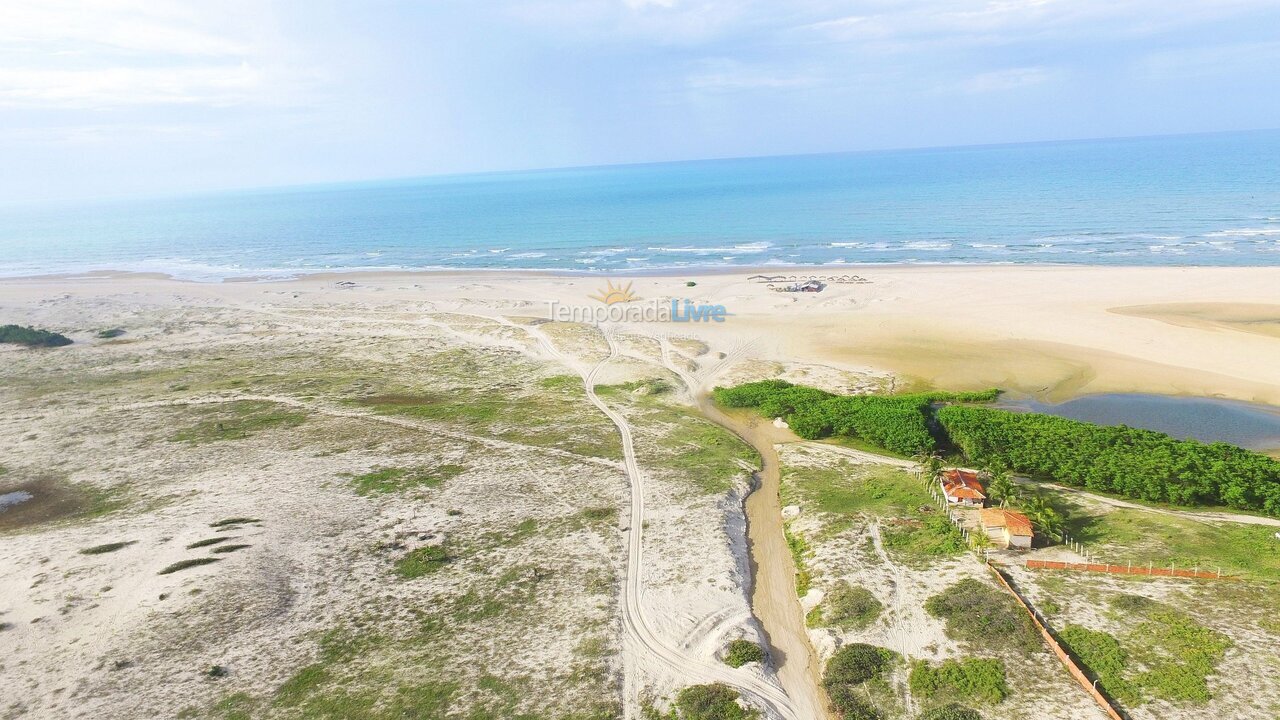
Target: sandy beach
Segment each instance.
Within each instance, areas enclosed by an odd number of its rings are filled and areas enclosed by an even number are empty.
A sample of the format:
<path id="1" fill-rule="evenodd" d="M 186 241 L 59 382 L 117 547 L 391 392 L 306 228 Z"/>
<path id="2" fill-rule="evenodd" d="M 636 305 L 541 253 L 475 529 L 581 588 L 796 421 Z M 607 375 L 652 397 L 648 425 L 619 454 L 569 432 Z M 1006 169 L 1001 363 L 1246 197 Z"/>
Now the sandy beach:
<path id="1" fill-rule="evenodd" d="M 1117 391 L 1199 395 L 1280 404 L 1280 347 L 1273 341 L 1280 329 L 1280 268 L 1203 268 L 1003 266 L 907 267 L 848 266 L 836 272 L 828 268 L 779 268 L 613 278 L 631 283 L 638 301 L 688 299 L 724 305 L 732 317 L 721 323 L 673 323 L 671 330 L 727 346 L 748 348 L 753 359 L 782 362 L 802 361 L 892 373 L 906 380 L 954 390 L 997 386 L 1056 401 L 1079 394 Z M 15 319 L 59 298 L 135 297 L 163 303 L 165 297 L 198 299 L 234 305 L 291 308 L 338 301 L 425 308 L 546 316 L 550 303 L 588 305 L 605 282 L 604 277 L 515 272 L 474 272 L 318 274 L 290 281 L 209 283 L 178 282 L 154 275 L 104 274 L 99 277 L 25 279 L 0 281 L 0 297 Z M 746 278 L 760 274 L 794 277 L 860 275 L 871 282 L 857 285 L 830 284 L 821 294 L 779 293 Z"/>
<path id="2" fill-rule="evenodd" d="M 471 666 L 509 662 L 544 698 L 546 712 L 582 706 L 605 687 L 622 687 L 621 715 L 638 718 L 638 698 L 664 699 L 692 680 L 730 683 L 771 717 L 808 718 L 819 701 L 816 665 L 834 646 L 807 647 L 785 544 L 751 534 L 767 530 L 751 513 L 777 512 L 776 502 L 743 507 L 752 473 L 746 446 L 717 461 L 728 473 L 687 465 L 688 433 L 724 432 L 700 418 L 696 401 L 715 385 L 779 376 L 841 391 L 1002 388 L 1049 400 L 1114 391 L 1209 396 L 1280 405 L 1280 268 L 851 267 L 605 277 L 514 272 L 319 274 L 288 281 L 201 283 L 119 273 L 0 281 L 0 321 L 53 329 L 77 341 L 67 348 L 36 351 L 0 346 L 5 414 L 3 482 L 22 480 L 106 492 L 101 509 L 10 529 L 0 567 L 0 648 L 22 696 L 11 708 L 33 717 L 172 712 L 189 704 L 201 711 L 237 697 L 269 716 L 289 717 L 292 669 L 327 661 L 322 637 L 372 603 L 400 609 L 370 622 L 404 643 L 367 652 L 351 665 L 408 683 L 423 680 L 403 669 L 421 648 Z M 724 306 L 723 322 L 550 323 L 554 306 L 598 309 L 608 281 L 633 295 L 618 307 Z M 450 468 L 447 479 L 404 497 L 353 494 L 351 481 L 389 468 Z M 388 587 L 389 560 L 441 541 L 460 554 L 444 573 Z M 229 526 L 247 549 L 173 575 L 156 572 L 219 531 L 209 524 L 240 517 Z M 717 659 L 731 638 L 771 639 L 782 666 L 730 669 Z M 462 672 L 450 700 L 502 714 L 488 675 Z M 540 610 L 489 626 L 469 603 L 485 593 Z M 836 275 L 821 293 L 779 293 L 756 275 Z M 414 624 L 443 607 L 453 607 L 456 638 L 422 637 Z M 507 637 L 537 637 L 538 649 L 512 658 L 497 651 Z M 404 414 L 423 400 L 457 405 L 450 414 Z M 770 568 L 753 576 L 749 545 L 768 549 Z M 239 423 L 248 423 L 244 440 L 202 441 Z M 479 413 L 490 397 L 522 398 L 525 404 Z M 85 547 L 114 540 L 130 543 L 118 551 L 84 555 Z M 209 680 L 210 666 L 233 668 L 227 681 Z M 563 675 L 539 676 L 539 667 L 578 668 Z M 648 398 L 653 381 L 678 390 Z M 95 337 L 106 327 L 125 331 L 112 340 Z M 1071 716 L 1090 717 L 1086 701 Z"/>

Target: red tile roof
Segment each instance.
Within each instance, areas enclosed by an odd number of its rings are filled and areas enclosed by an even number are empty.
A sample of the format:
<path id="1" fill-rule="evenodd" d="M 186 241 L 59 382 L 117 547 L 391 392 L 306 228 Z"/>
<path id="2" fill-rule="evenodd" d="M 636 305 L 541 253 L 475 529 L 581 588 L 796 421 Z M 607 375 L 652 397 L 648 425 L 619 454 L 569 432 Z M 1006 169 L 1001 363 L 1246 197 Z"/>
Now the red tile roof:
<path id="1" fill-rule="evenodd" d="M 1007 528 L 1011 535 L 1033 537 L 1033 532 L 1031 522 L 1026 516 L 1020 513 L 999 508 L 987 508 L 980 511 L 981 520 L 984 528 Z"/>
<path id="2" fill-rule="evenodd" d="M 946 494 L 953 497 L 969 499 L 985 499 L 984 486 L 980 483 L 977 472 L 955 469 L 950 469 L 943 472 L 941 482 Z"/>

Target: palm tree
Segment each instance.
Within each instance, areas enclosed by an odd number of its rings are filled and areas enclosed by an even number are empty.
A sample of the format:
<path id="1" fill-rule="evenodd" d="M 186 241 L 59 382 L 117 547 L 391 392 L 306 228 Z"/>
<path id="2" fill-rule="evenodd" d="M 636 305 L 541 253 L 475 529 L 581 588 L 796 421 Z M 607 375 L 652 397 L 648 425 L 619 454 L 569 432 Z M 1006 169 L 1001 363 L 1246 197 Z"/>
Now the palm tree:
<path id="1" fill-rule="evenodd" d="M 1053 538 L 1059 538 L 1064 524 L 1064 519 L 1060 513 L 1039 496 L 1033 496 L 1024 501 L 1022 509 L 1038 530 L 1043 534 Z"/>
<path id="2" fill-rule="evenodd" d="M 1019 491 L 1008 470 L 1004 468 L 999 468 L 987 471 L 989 478 L 988 491 L 992 499 L 999 501 L 1001 508 L 1006 506 L 1011 502 L 1017 502 Z"/>

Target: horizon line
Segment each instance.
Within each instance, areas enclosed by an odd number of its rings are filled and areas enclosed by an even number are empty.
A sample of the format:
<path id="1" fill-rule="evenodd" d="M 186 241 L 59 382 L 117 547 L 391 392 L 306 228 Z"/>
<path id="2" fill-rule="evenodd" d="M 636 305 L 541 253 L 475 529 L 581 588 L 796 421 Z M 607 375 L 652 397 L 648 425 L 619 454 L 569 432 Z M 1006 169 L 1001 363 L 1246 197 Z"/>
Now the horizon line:
<path id="1" fill-rule="evenodd" d="M 1066 138 L 948 145 L 926 145 L 792 153 L 722 156 L 575 165 L 525 167 L 483 170 L 442 172 L 259 185 L 236 186 L 158 193 L 146 193 L 49 198 L 0 203 L 0 209 L 49 206 L 72 203 L 102 203 L 175 199 L 222 195 L 251 194 L 316 189 L 355 185 L 394 184 L 428 180 L 439 180 L 525 173 L 545 173 L 714 162 L 812 157 L 832 155 L 850 155 L 1003 148 L 1025 146 L 1114 141 L 1136 141 L 1154 139 L 1275 132 L 1280 130 L 1278 126 L 1246 129 Z"/>

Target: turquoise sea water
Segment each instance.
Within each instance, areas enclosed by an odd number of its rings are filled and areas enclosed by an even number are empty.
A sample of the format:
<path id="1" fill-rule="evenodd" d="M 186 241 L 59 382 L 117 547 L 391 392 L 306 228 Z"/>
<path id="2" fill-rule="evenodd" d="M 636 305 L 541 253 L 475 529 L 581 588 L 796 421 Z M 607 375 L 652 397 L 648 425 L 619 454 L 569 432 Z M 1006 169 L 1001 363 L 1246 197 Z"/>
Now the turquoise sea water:
<path id="1" fill-rule="evenodd" d="M 707 161 L 488 174 L 212 194 L 177 198 L 0 208 L 0 276 L 109 269 L 165 272 L 194 279 L 285 275 L 343 269 L 519 268 L 633 273 L 675 267 L 896 263 L 1069 263 L 1111 265 L 1280 265 L 1280 131 Z"/>

